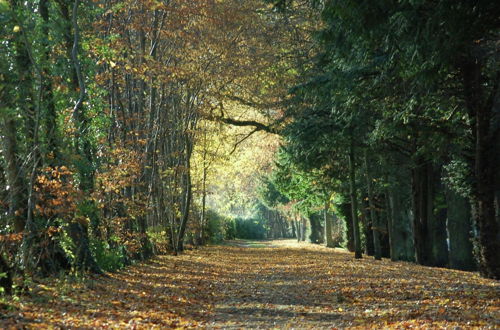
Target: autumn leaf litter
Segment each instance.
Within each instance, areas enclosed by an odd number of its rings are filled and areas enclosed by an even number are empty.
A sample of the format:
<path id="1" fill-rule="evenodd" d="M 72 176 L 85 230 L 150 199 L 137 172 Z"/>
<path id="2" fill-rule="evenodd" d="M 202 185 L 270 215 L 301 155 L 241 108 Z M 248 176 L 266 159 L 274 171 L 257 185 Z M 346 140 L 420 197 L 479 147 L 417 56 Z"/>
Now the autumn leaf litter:
<path id="1" fill-rule="evenodd" d="M 461 327 L 500 328 L 500 282 L 481 278 L 478 274 L 446 269 L 425 267 L 403 262 L 377 261 L 367 257 L 361 260 L 354 260 L 351 254 L 339 249 L 332 250 L 321 246 L 303 243 L 299 244 L 291 240 L 260 242 L 256 244 L 238 241 L 222 246 L 211 246 L 189 251 L 179 256 L 159 256 L 146 262 L 129 267 L 119 272 L 84 280 L 43 280 L 33 284 L 29 292 L 6 302 L 2 307 L 1 328 L 214 328 L 234 329 L 247 328 L 336 328 L 353 327 L 366 328 Z"/>

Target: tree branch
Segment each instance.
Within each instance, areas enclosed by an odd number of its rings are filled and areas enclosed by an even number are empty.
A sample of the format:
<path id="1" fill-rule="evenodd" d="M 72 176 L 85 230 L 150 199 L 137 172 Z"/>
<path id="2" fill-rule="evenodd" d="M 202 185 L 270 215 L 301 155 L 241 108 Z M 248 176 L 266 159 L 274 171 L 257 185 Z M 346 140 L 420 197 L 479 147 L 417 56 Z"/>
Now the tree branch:
<path id="1" fill-rule="evenodd" d="M 236 150 L 239 144 L 241 144 L 243 142 L 256 132 L 257 132 L 257 129 L 255 129 L 253 130 L 243 138 L 237 142 L 234 146 L 232 150 L 229 154 L 230 155 L 232 155 Z"/>
<path id="2" fill-rule="evenodd" d="M 270 133 L 279 135 L 280 134 L 280 130 L 272 126 L 261 123 L 256 121 L 250 120 L 238 120 L 230 118 L 222 117 L 216 117 L 214 119 L 229 125 L 243 127 L 254 127 L 254 131 L 264 131 Z"/>

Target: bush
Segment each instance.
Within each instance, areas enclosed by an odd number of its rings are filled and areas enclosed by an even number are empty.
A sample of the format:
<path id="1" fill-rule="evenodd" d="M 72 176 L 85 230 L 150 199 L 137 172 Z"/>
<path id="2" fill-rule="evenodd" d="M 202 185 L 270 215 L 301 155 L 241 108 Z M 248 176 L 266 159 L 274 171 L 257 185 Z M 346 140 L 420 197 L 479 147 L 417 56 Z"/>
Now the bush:
<path id="1" fill-rule="evenodd" d="M 207 228 L 206 235 L 207 233 L 208 242 L 213 243 L 219 243 L 226 239 L 230 239 L 235 238 L 231 231 L 233 230 L 234 226 L 234 220 L 228 217 L 225 217 L 212 210 L 208 210 L 206 214 L 207 218 Z"/>
<path id="2" fill-rule="evenodd" d="M 251 219 L 253 218 L 248 219 L 236 218 L 236 237 L 244 239 L 266 239 L 266 234 L 265 221 L 262 219 Z"/>
<path id="3" fill-rule="evenodd" d="M 207 210 L 207 223 L 206 238 L 209 243 L 219 243 L 225 240 L 229 240 L 237 238 L 250 239 L 266 239 L 266 225 L 265 220 L 256 218 L 247 219 L 239 218 L 234 219 L 234 218 L 223 216 L 212 210 Z"/>
<path id="4" fill-rule="evenodd" d="M 153 254 L 168 254 L 168 247 L 170 244 L 167 234 L 166 229 L 160 226 L 156 226 L 148 228 L 147 233 L 147 238 L 151 245 L 151 249 Z"/>
<path id="5" fill-rule="evenodd" d="M 236 225 L 236 223 L 234 219 L 228 219 L 228 220 L 225 224 L 225 232 L 224 239 L 229 240 L 235 239 L 237 234 Z"/>
<path id="6" fill-rule="evenodd" d="M 109 247 L 107 243 L 102 241 L 92 240 L 90 246 L 97 263 L 104 271 L 114 271 L 118 270 L 126 265 L 130 263 L 127 251 L 123 246 L 113 249 Z"/>

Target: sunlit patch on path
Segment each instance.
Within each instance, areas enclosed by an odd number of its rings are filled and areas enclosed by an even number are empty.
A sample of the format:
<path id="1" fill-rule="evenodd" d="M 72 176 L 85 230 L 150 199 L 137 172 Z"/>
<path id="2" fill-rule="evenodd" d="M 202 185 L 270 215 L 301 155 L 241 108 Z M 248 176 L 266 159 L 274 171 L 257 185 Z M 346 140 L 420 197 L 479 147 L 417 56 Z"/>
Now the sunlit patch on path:
<path id="1" fill-rule="evenodd" d="M 480 278 L 477 274 L 443 269 L 423 267 L 408 263 L 396 263 L 385 260 L 377 262 L 371 259 L 354 260 L 351 254 L 338 250 L 286 241 L 232 242 L 228 245 L 207 247 L 187 252 L 179 256 L 162 256 L 103 278 L 71 283 L 40 283 L 28 294 L 12 304 L 9 310 L 2 311 L 0 327 L 71 327 L 104 328 L 108 327 L 131 328 L 171 327 L 190 328 L 278 328 L 385 327 L 474 327 L 500 327 L 500 282 Z"/>

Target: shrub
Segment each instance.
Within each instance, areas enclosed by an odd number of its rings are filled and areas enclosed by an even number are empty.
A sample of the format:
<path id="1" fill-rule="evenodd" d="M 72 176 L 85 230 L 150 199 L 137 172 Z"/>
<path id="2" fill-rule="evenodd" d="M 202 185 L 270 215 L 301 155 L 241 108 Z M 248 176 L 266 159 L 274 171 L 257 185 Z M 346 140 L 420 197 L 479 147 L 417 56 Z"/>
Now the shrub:
<path id="1" fill-rule="evenodd" d="M 236 237 L 246 239 L 266 239 L 266 234 L 265 221 L 262 219 L 255 219 L 249 218 L 251 219 L 236 218 Z"/>
<path id="2" fill-rule="evenodd" d="M 90 245 L 92 251 L 98 265 L 105 271 L 114 271 L 118 270 L 126 265 L 130 263 L 127 251 L 124 246 L 119 246 L 116 248 L 110 248 L 109 244 L 103 241 L 91 240 Z"/>

